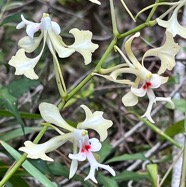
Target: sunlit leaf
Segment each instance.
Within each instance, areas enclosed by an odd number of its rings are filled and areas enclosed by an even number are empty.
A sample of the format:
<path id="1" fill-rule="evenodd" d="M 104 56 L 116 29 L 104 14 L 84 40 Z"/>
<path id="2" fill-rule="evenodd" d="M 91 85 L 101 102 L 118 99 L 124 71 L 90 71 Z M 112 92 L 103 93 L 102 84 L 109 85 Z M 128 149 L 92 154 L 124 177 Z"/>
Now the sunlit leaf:
<path id="1" fill-rule="evenodd" d="M 149 174 L 152 186 L 153 187 L 157 187 L 158 185 L 158 173 L 157 164 L 148 164 L 147 166 L 147 170 Z"/>

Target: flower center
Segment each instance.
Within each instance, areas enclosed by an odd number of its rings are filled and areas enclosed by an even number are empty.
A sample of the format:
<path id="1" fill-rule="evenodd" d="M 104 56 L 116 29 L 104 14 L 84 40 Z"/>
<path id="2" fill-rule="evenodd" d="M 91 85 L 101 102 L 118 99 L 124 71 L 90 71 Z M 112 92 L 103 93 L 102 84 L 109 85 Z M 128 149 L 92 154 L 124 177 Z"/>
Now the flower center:
<path id="1" fill-rule="evenodd" d="M 89 152 L 90 148 L 91 150 L 91 145 L 87 144 L 86 145 L 85 144 L 81 150 L 81 152 Z"/>
<path id="2" fill-rule="evenodd" d="M 151 85 L 151 82 L 146 82 L 143 86 L 144 91 L 145 90 L 150 88 L 148 87 L 151 87 L 152 83 Z"/>

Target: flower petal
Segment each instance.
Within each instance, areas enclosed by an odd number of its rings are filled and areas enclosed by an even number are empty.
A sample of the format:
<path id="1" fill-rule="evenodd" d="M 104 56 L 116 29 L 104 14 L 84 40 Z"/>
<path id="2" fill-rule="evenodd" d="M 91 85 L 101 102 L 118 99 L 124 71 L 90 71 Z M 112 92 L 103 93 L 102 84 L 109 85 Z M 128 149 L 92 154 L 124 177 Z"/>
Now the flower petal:
<path id="1" fill-rule="evenodd" d="M 135 68 L 139 69 L 141 66 L 141 65 L 137 59 L 134 55 L 132 50 L 131 47 L 132 42 L 135 37 L 139 37 L 140 35 L 140 34 L 138 31 L 136 34 L 132 36 L 126 41 L 125 46 L 125 50 L 128 57 L 132 63 L 135 67 Z"/>
<path id="2" fill-rule="evenodd" d="M 59 35 L 61 31 L 59 24 L 53 21 L 51 21 L 52 27 L 52 28 L 57 35 Z"/>
<path id="3" fill-rule="evenodd" d="M 91 1 L 93 3 L 100 5 L 102 4 L 97 0 L 88 0 Z"/>
<path id="4" fill-rule="evenodd" d="M 64 120 L 60 114 L 58 109 L 55 105 L 48 103 L 47 103 L 44 102 L 39 105 L 39 109 L 42 117 L 46 122 L 54 124 L 60 127 L 70 131 L 74 131 L 75 129 L 71 126 Z"/>
<path id="5" fill-rule="evenodd" d="M 68 156 L 69 158 L 74 160 L 74 159 L 79 161 L 83 161 L 86 160 L 86 153 L 82 152 L 80 152 L 76 154 L 69 154 Z"/>
<path id="6" fill-rule="evenodd" d="M 144 86 L 143 84 L 141 88 L 137 88 L 131 87 L 131 92 L 137 96 L 140 97 L 146 96 L 145 95 L 147 91 L 148 90 L 144 88 Z M 145 82 L 145 84 L 146 84 L 146 83 Z"/>
<path id="7" fill-rule="evenodd" d="M 157 88 L 161 86 L 162 82 L 161 76 L 160 76 L 157 74 L 152 74 L 152 76 L 150 80 L 151 86 L 151 88 Z"/>
<path id="8" fill-rule="evenodd" d="M 70 166 L 69 179 L 71 179 L 75 174 L 77 170 L 78 166 L 78 160 L 74 159 L 73 158 Z"/>
<path id="9" fill-rule="evenodd" d="M 39 37 L 34 37 L 33 39 L 30 37 L 26 36 L 19 40 L 18 45 L 22 48 L 28 53 L 30 53 L 34 51 L 39 45 L 43 37 L 43 33 L 42 35 L 41 33 Z"/>
<path id="10" fill-rule="evenodd" d="M 173 110 L 175 108 L 175 104 L 172 102 L 171 97 L 156 97 L 156 101 L 168 102 L 170 105 Z"/>
<path id="11" fill-rule="evenodd" d="M 175 65 L 175 56 L 180 50 L 180 46 L 176 43 L 175 43 L 171 33 L 167 32 L 166 33 L 166 40 L 163 46 L 159 47 L 160 48 L 151 49 L 147 51 L 146 52 L 143 57 L 142 61 L 143 61 L 145 57 L 150 56 L 155 56 L 159 57 L 161 61 L 161 65 L 159 70 L 158 73 L 159 75 L 165 72 L 167 70 L 165 69 L 172 70 Z"/>
<path id="12" fill-rule="evenodd" d="M 17 55 L 13 56 L 9 62 L 10 65 L 16 68 L 15 76 L 16 75 L 24 75 L 28 78 L 33 79 L 38 79 L 38 77 L 34 71 L 34 68 L 39 60 L 41 56 L 41 53 L 36 57 L 32 59 L 27 57 L 26 58 L 25 51 L 24 49 L 19 49 L 16 54 Z"/>
<path id="13" fill-rule="evenodd" d="M 146 112 L 141 116 L 142 118 L 145 117 L 152 123 L 155 123 L 151 116 L 151 113 L 152 107 L 154 103 L 153 101 L 149 100 L 149 102 Z"/>
<path id="14" fill-rule="evenodd" d="M 81 29 L 81 31 L 76 28 L 72 29 L 71 29 L 69 33 L 73 34 L 75 38 L 75 42 L 71 45 L 67 47 L 74 49 L 83 56 L 85 65 L 89 64 L 91 62 L 92 54 L 98 47 L 98 45 L 91 42 L 92 36 L 92 32 L 88 31 L 82 31 Z"/>
<path id="15" fill-rule="evenodd" d="M 66 46 L 62 40 L 63 39 L 52 30 L 49 30 L 48 32 L 49 36 L 54 48 L 58 54 L 58 55 L 60 58 L 64 58 L 68 57 L 75 52 L 75 49 L 69 48 Z"/>
<path id="16" fill-rule="evenodd" d="M 32 23 L 34 24 L 29 24 L 26 28 L 26 32 L 28 36 L 29 36 L 33 39 L 35 33 L 39 30 L 40 30 L 40 23 Z"/>
<path id="17" fill-rule="evenodd" d="M 167 21 L 162 20 L 158 18 L 156 20 L 158 24 L 159 25 L 165 28 L 166 28 L 166 30 L 172 34 L 174 38 L 177 34 L 184 38 L 186 38 L 186 28 L 179 24 L 178 19 L 178 13 L 181 8 L 181 7 L 185 5 L 185 1 L 180 1 L 179 7 L 178 5 L 173 12 L 173 13 L 169 20 Z"/>
<path id="18" fill-rule="evenodd" d="M 122 97 L 122 101 L 125 106 L 135 106 L 138 102 L 138 97 L 130 91 Z"/>
<path id="19" fill-rule="evenodd" d="M 91 146 L 90 152 L 91 151 L 92 152 L 96 152 L 100 150 L 102 146 L 101 144 L 97 138 L 91 138 L 90 140 L 89 138 L 89 143 Z"/>
<path id="20" fill-rule="evenodd" d="M 84 109 L 86 116 L 86 117 L 84 121 L 80 123 L 78 123 L 77 128 L 82 129 L 92 129 L 96 131 L 100 136 L 100 140 L 103 141 L 107 138 L 108 134 L 107 129 L 111 127 L 113 123 L 111 120 L 104 119 L 103 116 L 103 112 L 101 111 L 97 111 L 93 113 L 91 111 L 87 106 L 83 105 L 80 106 Z"/>

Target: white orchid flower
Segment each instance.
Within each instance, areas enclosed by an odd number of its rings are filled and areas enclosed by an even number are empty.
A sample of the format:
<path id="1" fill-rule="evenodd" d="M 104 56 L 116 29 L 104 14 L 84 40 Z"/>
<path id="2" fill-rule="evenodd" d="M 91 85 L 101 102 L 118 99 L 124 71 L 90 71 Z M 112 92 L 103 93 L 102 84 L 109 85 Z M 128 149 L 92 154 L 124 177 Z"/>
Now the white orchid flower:
<path id="1" fill-rule="evenodd" d="M 73 142 L 73 153 L 71 158 L 73 159 L 71 165 L 69 178 L 73 177 L 77 170 L 78 164 L 78 160 L 82 160 L 76 156 L 78 146 L 81 150 L 81 154 L 84 149 L 85 153 L 92 151 L 97 151 L 102 147 L 98 140 L 94 138 L 89 141 L 88 138 L 88 131 L 85 129 L 92 129 L 96 131 L 100 136 L 101 141 L 105 140 L 108 134 L 107 129 L 111 127 L 113 123 L 109 120 L 103 118 L 103 111 L 95 111 L 93 114 L 87 106 L 81 105 L 85 112 L 86 116 L 85 120 L 82 122 L 77 124 L 77 128 L 73 127 L 66 122 L 61 115 L 58 109 L 55 105 L 48 103 L 41 103 L 39 106 L 40 113 L 43 119 L 60 134 L 44 143 L 40 144 L 35 144 L 30 141 L 24 142 L 25 146 L 18 149 L 28 154 L 27 157 L 34 159 L 40 159 L 48 161 L 52 161 L 54 160 L 45 154 L 53 151 L 68 141 Z M 110 167 L 102 164 L 97 163 L 97 162 L 91 152 L 88 154 L 83 154 L 83 159 L 86 158 L 92 163 L 94 162 L 94 167 L 92 164 L 90 172 L 86 179 L 90 178 L 94 181 L 93 175 L 98 167 L 102 167 L 102 168 L 106 169 L 114 175 L 116 173 Z M 87 146 L 92 142 L 89 149 Z M 64 134 L 63 130 L 67 131 Z M 81 156 L 80 154 L 77 155 Z"/>
<path id="2" fill-rule="evenodd" d="M 89 139 L 88 134 L 86 137 L 85 135 L 84 141 L 79 142 L 79 153 L 75 154 L 69 154 L 69 158 L 73 160 L 74 161 L 84 161 L 87 159 L 90 165 L 90 170 L 88 175 L 85 179 L 85 180 L 90 179 L 94 182 L 97 183 L 97 181 L 95 177 L 95 170 L 98 170 L 98 168 L 102 168 L 108 171 L 114 176 L 115 176 L 115 171 L 108 165 L 106 165 L 98 163 L 94 156 L 92 152 L 96 152 L 100 150 L 101 148 L 101 144 L 98 139 L 94 138 Z M 77 167 L 71 167 L 71 170 L 74 170 L 69 172 L 71 173 L 75 173 L 77 169 Z"/>
<path id="3" fill-rule="evenodd" d="M 175 61 L 174 57 L 180 51 L 180 46 L 174 42 L 172 34 L 166 31 L 166 40 L 163 46 L 153 49 L 148 50 L 144 55 L 142 60 L 142 64 L 139 62 L 133 53 L 131 46 L 132 42 L 135 37 L 139 37 L 140 33 L 137 33 L 128 39 L 125 44 L 125 50 L 128 58 L 123 54 L 121 50 L 117 47 L 116 48 L 121 55 L 124 59 L 128 67 L 116 69 L 109 75 L 99 75 L 116 83 L 127 84 L 131 85 L 131 88 L 129 92 L 123 96 L 122 101 L 125 106 L 135 106 L 138 102 L 138 97 L 143 97 L 147 94 L 149 100 L 149 104 L 145 113 L 142 117 L 147 117 L 148 120 L 154 123 L 150 114 L 152 109 L 153 104 L 157 101 L 165 101 L 170 103 L 173 108 L 174 105 L 170 98 L 156 97 L 152 89 L 159 88 L 163 84 L 167 82 L 169 78 L 160 75 L 165 72 L 165 69 L 172 70 L 175 65 Z M 157 74 L 152 73 L 143 65 L 144 59 L 146 56 L 154 56 L 159 57 L 161 61 L 161 65 L 159 70 Z M 133 82 L 127 79 L 118 79 L 119 75 L 124 74 L 122 73 L 127 73 L 135 75 L 136 77 L 135 81 Z M 139 88 L 140 84 L 142 86 Z"/>
<path id="4" fill-rule="evenodd" d="M 177 35 L 179 35 L 184 38 L 186 38 L 186 28 L 181 25 L 180 24 L 178 21 L 178 15 L 179 11 L 182 7 L 186 5 L 186 1 L 184 0 L 180 0 L 179 3 L 179 4 L 174 10 L 169 20 L 167 21 L 160 19 L 162 18 L 157 18 L 156 20 L 159 26 L 160 25 L 162 27 L 166 28 L 166 30 L 170 32 L 173 36 L 174 38 Z"/>
<path id="5" fill-rule="evenodd" d="M 63 41 L 60 35 L 61 30 L 59 26 L 56 22 L 52 21 L 48 14 L 44 13 L 40 23 L 35 23 L 31 21 L 26 20 L 23 15 L 21 15 L 22 21 L 18 24 L 16 28 L 20 29 L 26 26 L 26 32 L 28 36 L 23 37 L 17 44 L 22 48 L 17 51 L 16 56 L 13 56 L 9 62 L 10 65 L 16 68 L 15 75 L 24 75 L 31 79 L 38 79 L 38 75 L 35 73 L 34 69 L 36 65 L 41 57 L 44 50 L 46 43 L 49 49 L 54 57 L 56 52 L 60 58 L 65 58 L 70 56 L 76 51 L 82 55 L 84 59 L 84 63 L 87 65 L 91 62 L 92 54 L 98 47 L 98 45 L 91 42 L 92 37 L 92 33 L 89 31 L 83 31 L 76 28 L 70 30 L 70 33 L 74 35 L 76 41 L 71 45 L 66 45 Z M 43 46 L 38 56 L 34 58 L 28 58 L 24 53 L 30 53 L 34 51 L 40 44 L 43 38 Z M 41 33 L 38 37 L 34 37 L 34 34 L 40 29 Z"/>

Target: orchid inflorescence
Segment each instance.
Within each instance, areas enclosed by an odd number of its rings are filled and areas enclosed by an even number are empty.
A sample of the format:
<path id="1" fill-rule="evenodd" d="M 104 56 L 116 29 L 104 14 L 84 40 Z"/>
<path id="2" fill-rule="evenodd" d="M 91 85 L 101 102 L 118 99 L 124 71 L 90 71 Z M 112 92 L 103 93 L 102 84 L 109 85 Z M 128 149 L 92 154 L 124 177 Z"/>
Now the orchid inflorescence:
<path id="1" fill-rule="evenodd" d="M 135 106 L 138 102 L 139 99 L 147 95 L 149 103 L 145 112 L 142 116 L 147 118 L 150 122 L 155 123 L 151 116 L 152 107 L 157 101 L 168 102 L 174 109 L 174 103 L 172 102 L 170 97 L 157 97 L 154 92 L 154 90 L 167 82 L 169 78 L 162 75 L 168 70 L 172 70 L 175 65 L 175 55 L 180 51 L 180 46 L 176 43 L 174 41 L 173 37 L 178 34 L 182 37 L 186 38 L 186 29 L 177 22 L 177 15 L 180 8 L 186 4 L 186 0 L 182 0 L 175 8 L 169 21 L 163 21 L 161 17 L 157 19 L 157 23 L 161 26 L 166 28 L 165 37 L 166 38 L 164 43 L 161 47 L 147 50 L 143 56 L 141 63 L 137 59 L 134 54 L 131 46 L 134 39 L 140 36 L 139 32 L 133 35 L 125 42 L 124 47 L 126 55 L 124 53 L 119 47 L 115 45 L 115 49 L 123 58 L 126 63 L 107 69 L 102 69 L 99 71 L 95 72 L 91 75 L 98 75 L 116 83 L 131 85 L 130 90 L 122 97 L 122 103 L 126 106 Z M 87 159 L 90 165 L 90 170 L 88 175 L 85 180 L 90 179 L 96 183 L 95 172 L 99 167 L 106 170 L 114 176 L 115 176 L 115 172 L 110 166 L 99 163 L 93 154 L 101 149 L 101 143 L 107 138 L 108 134 L 107 130 L 112 126 L 113 122 L 104 118 L 103 116 L 103 112 L 99 111 L 92 113 L 90 109 L 84 105 L 81 106 L 85 112 L 86 116 L 85 120 L 74 127 L 65 121 L 61 115 L 58 107 L 52 104 L 43 102 L 38 106 L 42 117 L 46 123 L 42 123 L 57 131 L 60 134 L 41 144 L 35 144 L 30 141 L 25 141 L 24 146 L 18 149 L 28 154 L 27 157 L 33 159 L 40 159 L 48 161 L 55 161 L 46 154 L 55 150 L 67 142 L 72 142 L 72 152 L 67 155 L 72 160 L 70 168 L 69 178 L 72 178 L 76 172 L 78 167 L 78 161 L 84 161 Z M 70 30 L 70 33 L 74 35 L 75 40 L 73 44 L 69 45 L 64 43 L 60 34 L 61 30 L 57 22 L 52 21 L 49 15 L 44 12 L 41 22 L 37 23 L 27 20 L 22 14 L 21 17 L 22 21 L 18 24 L 16 28 L 19 29 L 26 27 L 27 36 L 26 36 L 19 40 L 18 44 L 20 48 L 17 52 L 15 56 L 14 55 L 8 63 L 16 69 L 15 74 L 18 75 L 24 75 L 28 78 L 33 79 L 37 79 L 39 78 L 34 69 L 36 65 L 39 61 L 44 51 L 45 46 L 47 45 L 53 57 L 54 65 L 58 63 L 57 54 L 59 58 L 66 58 L 70 56 L 75 52 L 79 53 L 83 56 L 85 65 L 91 63 L 92 58 L 92 54 L 98 47 L 98 45 L 91 42 L 92 38 L 92 33 L 89 31 L 83 31 L 76 28 Z M 144 66 L 145 57 L 153 56 L 159 58 L 161 62 L 159 69 L 156 73 L 152 72 Z M 34 58 L 28 58 L 25 53 L 31 53 L 37 49 L 43 39 L 43 43 L 39 55 Z M 99 134 L 100 140 L 96 138 L 90 138 L 87 129 L 91 129 L 95 131 Z M 135 81 L 128 78 L 120 79 L 121 75 L 126 73 L 126 75 L 131 74 L 135 76 Z M 92 2 L 98 4 L 102 4 L 97 0 L 89 0 Z M 40 32 L 39 36 L 34 36 L 39 30 Z M 58 68 L 56 71 L 60 71 Z"/>

